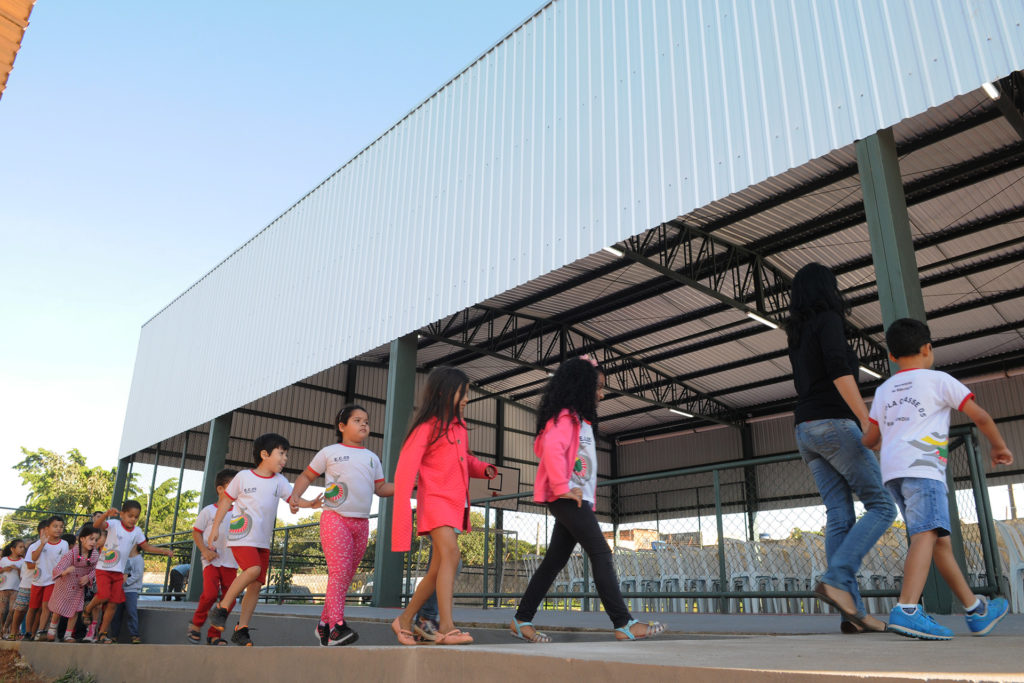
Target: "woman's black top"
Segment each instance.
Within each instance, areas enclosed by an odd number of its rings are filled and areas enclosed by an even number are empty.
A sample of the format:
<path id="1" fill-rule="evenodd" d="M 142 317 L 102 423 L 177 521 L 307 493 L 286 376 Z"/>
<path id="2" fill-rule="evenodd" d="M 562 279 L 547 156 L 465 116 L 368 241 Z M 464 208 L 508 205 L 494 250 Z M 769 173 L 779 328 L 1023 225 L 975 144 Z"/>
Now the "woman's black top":
<path id="1" fill-rule="evenodd" d="M 856 381 L 859 365 L 858 358 L 846 339 L 842 317 L 837 313 L 828 311 L 820 313 L 804 323 L 797 346 L 789 348 L 789 355 L 794 374 L 794 381 L 798 396 L 795 412 L 795 422 L 799 423 L 813 420 L 846 418 L 856 420 L 855 416 L 834 385 L 833 380 L 846 375 L 852 375 Z"/>

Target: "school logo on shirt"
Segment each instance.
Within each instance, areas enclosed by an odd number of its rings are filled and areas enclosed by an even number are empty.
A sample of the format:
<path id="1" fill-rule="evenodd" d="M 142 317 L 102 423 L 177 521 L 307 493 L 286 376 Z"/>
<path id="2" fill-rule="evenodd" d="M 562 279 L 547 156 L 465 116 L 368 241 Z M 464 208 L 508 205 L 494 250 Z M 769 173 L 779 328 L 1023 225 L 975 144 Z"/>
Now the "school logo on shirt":
<path id="1" fill-rule="evenodd" d="M 32 579 L 33 582 L 39 579 L 41 572 L 40 567 L 39 569 L 38 564 L 34 570 L 33 570 L 31 575 Z"/>
<path id="2" fill-rule="evenodd" d="M 918 450 L 922 451 L 923 457 L 917 459 L 910 465 L 913 467 L 920 466 L 933 467 L 940 470 L 944 470 L 948 457 L 948 437 L 934 432 L 929 435 L 913 440 L 908 440 L 906 443 Z M 929 456 L 935 460 L 928 459 Z"/>
<path id="3" fill-rule="evenodd" d="M 589 480 L 591 467 L 589 461 L 585 456 L 578 454 L 574 463 L 572 475 L 572 480 L 577 483 L 584 483 Z"/>
<path id="4" fill-rule="evenodd" d="M 251 532 L 253 524 L 251 516 L 247 512 L 245 508 L 240 505 L 236 511 L 236 515 L 231 518 L 229 526 L 229 540 L 236 541 L 244 538 Z"/>
<path id="5" fill-rule="evenodd" d="M 324 493 L 324 505 L 329 508 L 336 508 L 343 504 L 347 499 L 350 488 L 346 482 L 340 481 L 332 481 L 327 486 Z"/>
<path id="6" fill-rule="evenodd" d="M 103 552 L 101 558 L 102 563 L 107 566 L 115 566 L 118 564 L 120 556 L 118 549 L 115 547 L 106 547 Z"/>

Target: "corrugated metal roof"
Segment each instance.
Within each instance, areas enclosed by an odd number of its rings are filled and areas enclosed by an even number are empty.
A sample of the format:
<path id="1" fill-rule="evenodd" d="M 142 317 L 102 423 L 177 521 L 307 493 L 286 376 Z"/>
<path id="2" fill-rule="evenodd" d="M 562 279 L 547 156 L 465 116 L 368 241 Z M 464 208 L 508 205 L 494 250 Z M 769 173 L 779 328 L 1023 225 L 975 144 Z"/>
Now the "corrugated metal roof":
<path id="1" fill-rule="evenodd" d="M 1010 0 L 965 5 L 941 2 L 812 3 L 805 7 L 780 2 L 594 3 L 581 0 L 556 0 L 524 23 L 153 318 L 142 330 L 121 449 L 126 455 L 465 308 L 540 278 L 557 281 L 550 273 L 625 238 L 759 184 L 762 195 L 849 162 L 851 142 L 977 89 L 980 84 L 1024 67 L 1024 4 Z M 742 233 L 736 226 L 723 234 L 745 240 L 786 223 L 781 212 L 752 220 Z M 790 216 L 817 216 L 830 195 L 817 195 L 791 207 Z M 352 233 L 360 235 L 366 257 L 346 262 L 341 247 Z M 331 293 L 344 290 L 352 294 L 340 303 Z"/>

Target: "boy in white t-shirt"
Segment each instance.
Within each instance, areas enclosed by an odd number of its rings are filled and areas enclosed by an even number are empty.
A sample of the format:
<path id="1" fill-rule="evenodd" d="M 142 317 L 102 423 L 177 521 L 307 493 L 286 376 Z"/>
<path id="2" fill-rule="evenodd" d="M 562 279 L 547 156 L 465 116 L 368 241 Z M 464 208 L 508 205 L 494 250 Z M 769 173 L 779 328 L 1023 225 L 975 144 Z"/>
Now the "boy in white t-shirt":
<path id="1" fill-rule="evenodd" d="M 219 505 L 215 503 L 203 508 L 198 515 L 192 531 L 193 540 L 200 553 L 203 569 L 203 590 L 192 619 L 188 626 L 187 637 L 190 642 L 199 644 L 201 636 L 201 628 L 206 620 L 211 607 L 229 588 L 237 576 L 238 565 L 231 551 L 226 545 L 230 531 L 231 514 L 223 516 L 216 544 L 209 542 L 210 533 Z M 225 490 L 237 473 L 233 470 L 225 469 L 216 475 L 215 482 L 218 499 L 223 495 Z M 227 645 L 220 631 L 211 625 L 207 634 L 207 645 Z"/>
<path id="2" fill-rule="evenodd" d="M 64 519 L 59 516 L 53 516 L 46 520 L 47 524 L 41 531 L 40 539 L 27 548 L 26 566 L 33 571 L 29 608 L 26 619 L 26 636 L 30 635 L 39 626 L 44 626 L 49 623 L 50 615 L 48 604 L 54 588 L 54 580 L 53 571 L 60 559 L 69 549 L 68 543 L 61 538 L 64 527 Z M 36 640 L 45 639 L 47 635 L 44 628 L 35 633 Z"/>
<path id="3" fill-rule="evenodd" d="M 121 510 L 110 508 L 100 519 L 97 528 L 108 532 L 96 571 L 96 594 L 83 611 L 83 619 L 89 622 L 84 640 L 90 642 L 95 641 L 106 644 L 114 642 L 108 632 L 118 605 L 127 602 L 124 590 L 125 566 L 129 555 L 136 545 L 146 552 L 171 557 L 171 549 L 154 546 L 147 542 L 145 533 L 136 526 L 141 514 L 141 504 L 134 500 L 125 500 Z M 93 610 L 102 606 L 102 620 L 96 636 L 96 621 L 92 620 Z"/>
<path id="4" fill-rule="evenodd" d="M 901 369 L 877 388 L 871 408 L 869 428 L 863 437 L 863 445 L 876 450 L 881 443 L 881 467 L 883 480 L 903 515 L 910 541 L 899 602 L 891 612 L 887 629 L 905 636 L 930 640 L 949 640 L 954 632 L 930 619 L 919 603 L 932 561 L 965 609 L 968 628 L 977 635 L 986 635 L 1006 615 L 1009 605 L 1003 597 L 991 600 L 974 595 L 959 568 L 952 550 L 946 482 L 950 412 L 954 409 L 964 412 L 991 442 L 991 465 L 1010 464 L 1013 458 L 990 415 L 977 404 L 970 390 L 947 373 L 931 370 L 934 360 L 929 328 L 921 321 L 905 318 L 894 322 L 885 333 L 891 358 Z"/>
<path id="5" fill-rule="evenodd" d="M 276 519 L 278 500 L 288 502 L 293 513 L 300 508 L 319 508 L 322 502 L 322 495 L 311 501 L 291 496 L 292 486 L 281 473 L 286 463 L 289 443 L 285 437 L 271 433 L 258 437 L 253 443 L 255 469 L 239 472 L 231 481 L 220 496 L 217 510 L 207 543 L 216 545 L 220 537 L 222 523 L 230 510 L 231 514 L 227 544 L 241 570 L 218 604 L 209 613 L 210 624 L 220 631 L 224 630 L 229 609 L 237 597 L 244 592 L 238 621 L 230 640 L 240 646 L 252 646 L 248 625 L 258 601 L 260 588 L 265 583 L 269 566 L 270 546 Z"/>

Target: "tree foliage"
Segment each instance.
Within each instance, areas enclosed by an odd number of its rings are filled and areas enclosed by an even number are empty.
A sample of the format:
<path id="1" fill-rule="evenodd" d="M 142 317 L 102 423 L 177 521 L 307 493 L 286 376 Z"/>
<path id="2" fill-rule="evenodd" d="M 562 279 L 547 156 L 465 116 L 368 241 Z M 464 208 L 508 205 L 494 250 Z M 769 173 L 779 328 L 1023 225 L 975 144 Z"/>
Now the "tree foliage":
<path id="1" fill-rule="evenodd" d="M 69 530 L 87 520 L 92 511 L 109 509 L 111 503 L 117 469 L 98 466 L 89 467 L 85 457 L 75 448 L 62 455 L 45 449 L 31 451 L 22 447 L 23 459 L 12 467 L 29 491 L 24 505 L 4 517 L 0 530 L 5 538 L 34 538 L 36 524 L 39 519 L 50 514 L 61 514 L 68 517 L 67 522 Z M 177 490 L 177 478 L 165 480 L 158 486 L 153 496 L 148 535 L 153 536 L 170 533 L 172 529 Z M 187 532 L 195 520 L 199 491 L 185 491 L 181 493 L 177 530 Z M 136 482 L 137 474 L 133 474 L 126 487 L 126 498 L 134 498 L 140 502 L 143 510 L 140 524 L 145 525 L 146 513 L 150 505 L 149 495 L 141 490 Z M 186 535 L 180 540 L 191 540 Z"/>

